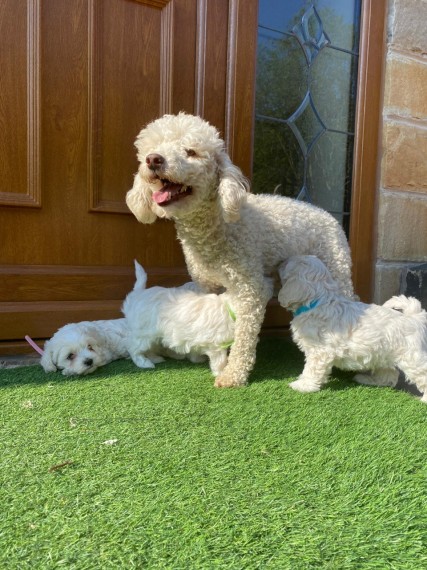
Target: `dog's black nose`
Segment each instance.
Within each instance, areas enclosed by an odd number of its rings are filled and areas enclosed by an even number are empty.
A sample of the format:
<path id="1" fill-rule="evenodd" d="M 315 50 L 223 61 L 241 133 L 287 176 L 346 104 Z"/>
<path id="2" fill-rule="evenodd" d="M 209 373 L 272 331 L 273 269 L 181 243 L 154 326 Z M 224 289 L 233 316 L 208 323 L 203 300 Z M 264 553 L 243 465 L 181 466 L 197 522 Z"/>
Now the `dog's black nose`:
<path id="1" fill-rule="evenodd" d="M 153 153 L 146 156 L 146 165 L 147 163 L 149 169 L 154 170 L 162 166 L 165 161 L 164 157 L 158 154 L 154 153 Z"/>
<path id="2" fill-rule="evenodd" d="M 93 364 L 93 359 L 92 359 L 89 358 L 84 360 L 84 365 L 88 367 L 92 366 Z"/>

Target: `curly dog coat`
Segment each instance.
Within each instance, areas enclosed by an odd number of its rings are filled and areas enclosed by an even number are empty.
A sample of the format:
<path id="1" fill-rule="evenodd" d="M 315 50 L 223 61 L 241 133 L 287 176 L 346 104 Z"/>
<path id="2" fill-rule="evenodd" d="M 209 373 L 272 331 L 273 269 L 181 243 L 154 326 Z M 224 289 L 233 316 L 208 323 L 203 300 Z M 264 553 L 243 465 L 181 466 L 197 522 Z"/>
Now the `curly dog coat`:
<path id="1" fill-rule="evenodd" d="M 236 315 L 235 340 L 230 352 L 228 364 L 216 379 L 215 385 L 223 387 L 244 385 L 254 364 L 258 335 L 263 321 L 266 305 L 272 294 L 271 280 L 264 278 L 277 270 L 278 265 L 292 255 L 313 254 L 323 260 L 339 284 L 342 293 L 351 297 L 353 293 L 350 252 L 344 232 L 338 222 L 328 213 L 312 205 L 284 197 L 266 194 L 256 195 L 249 193 L 249 185 L 239 169 L 231 161 L 217 130 L 199 117 L 181 113 L 177 115 L 166 115 L 152 122 L 141 131 L 136 141 L 140 166 L 132 188 L 126 195 L 127 205 L 141 223 L 153 223 L 157 217 L 173 220 L 184 252 L 188 269 L 194 281 L 207 291 L 216 291 L 223 286 L 231 296 Z"/>

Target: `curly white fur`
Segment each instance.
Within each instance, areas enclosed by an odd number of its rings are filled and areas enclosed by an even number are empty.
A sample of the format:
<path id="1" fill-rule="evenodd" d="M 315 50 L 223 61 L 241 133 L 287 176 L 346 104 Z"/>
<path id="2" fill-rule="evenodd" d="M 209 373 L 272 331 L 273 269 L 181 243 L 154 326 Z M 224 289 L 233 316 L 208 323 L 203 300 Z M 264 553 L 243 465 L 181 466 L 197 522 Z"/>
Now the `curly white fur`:
<path id="1" fill-rule="evenodd" d="M 64 376 L 77 375 L 85 375 L 110 362 L 128 356 L 127 345 L 127 336 L 128 332 L 125 318 L 110 320 L 88 321 L 68 324 L 59 329 L 50 340 L 46 341 L 43 354 L 40 362 L 46 373 L 60 370 Z"/>
<path id="2" fill-rule="evenodd" d="M 126 196 L 127 205 L 141 223 L 151 223 L 158 217 L 174 220 L 189 271 L 194 281 L 207 291 L 215 291 L 224 286 L 230 295 L 237 315 L 234 344 L 230 353 L 228 364 L 216 381 L 216 386 L 239 386 L 245 384 L 255 361 L 256 344 L 268 301 L 273 293 L 265 278 L 275 272 L 279 264 L 292 255 L 312 253 L 323 259 L 338 282 L 343 293 L 352 297 L 351 260 L 348 245 L 342 229 L 336 220 L 326 212 L 309 204 L 279 196 L 267 195 L 255 195 L 248 193 L 248 183 L 227 155 L 217 130 L 199 117 L 181 113 L 177 116 L 167 115 L 155 121 L 142 130 L 136 141 L 140 166 L 132 188 Z"/>
<path id="3" fill-rule="evenodd" d="M 340 294 L 339 287 L 324 264 L 314 256 L 296 256 L 283 263 L 279 270 L 283 286 L 279 292 L 278 298 L 281 305 L 297 313 L 291 324 L 293 338 L 305 355 L 305 365 L 301 376 L 289 385 L 294 389 L 303 392 L 316 392 L 327 382 L 333 365 L 341 369 L 368 372 L 356 375 L 355 379 L 361 383 L 368 384 L 395 386 L 398 378 L 398 368 L 404 372 L 408 381 L 415 384 L 423 394 L 422 401 L 427 403 L 427 314 L 416 299 L 403 296 L 394 297 L 381 306 L 352 301 Z M 311 302 L 318 303 L 314 308 L 308 308 Z M 304 312 L 298 313 L 300 306 Z"/>
<path id="4" fill-rule="evenodd" d="M 208 356 L 212 373 L 217 376 L 225 366 L 227 361 L 227 349 L 234 336 L 234 321 L 230 313 L 231 308 L 228 304 L 229 296 L 225 293 L 220 295 L 204 293 L 191 284 L 173 288 L 166 288 L 157 286 L 146 289 L 147 276 L 143 268 L 135 260 L 136 281 L 133 291 L 128 294 L 122 306 L 129 330 L 129 353 L 134 363 L 141 368 L 153 368 L 155 363 L 163 361 L 161 355 L 167 348 L 179 355 L 187 356 L 193 361 L 198 361 L 201 355 Z"/>

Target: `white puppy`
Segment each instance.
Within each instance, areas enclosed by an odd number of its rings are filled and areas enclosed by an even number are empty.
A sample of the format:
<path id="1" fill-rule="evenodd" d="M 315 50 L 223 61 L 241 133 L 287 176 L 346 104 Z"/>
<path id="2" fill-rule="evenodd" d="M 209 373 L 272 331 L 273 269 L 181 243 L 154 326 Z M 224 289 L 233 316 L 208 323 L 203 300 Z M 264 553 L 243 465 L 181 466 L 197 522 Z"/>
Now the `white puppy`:
<path id="1" fill-rule="evenodd" d="M 234 338 L 234 315 L 228 303 L 228 295 L 224 293 L 220 295 L 208 294 L 197 290 L 194 284 L 187 284 L 181 287 L 167 288 L 157 286 L 146 289 L 147 276 L 143 268 L 135 261 L 136 282 L 133 291 L 128 294 L 123 305 L 123 310 L 129 329 L 129 353 L 134 363 L 141 368 L 153 368 L 155 363 L 164 360 L 157 355 L 162 353 L 165 348 L 182 355 L 186 355 L 195 362 L 201 354 L 208 356 L 212 373 L 217 376 L 227 364 L 227 350 Z"/>
<path id="2" fill-rule="evenodd" d="M 44 352 L 40 362 L 46 373 L 60 370 L 64 376 L 76 375 L 85 375 L 110 362 L 117 359 L 128 357 L 127 344 L 127 335 L 128 331 L 125 318 L 111 320 L 87 321 L 68 324 L 59 329 L 44 345 Z"/>
<path id="3" fill-rule="evenodd" d="M 316 256 L 294 256 L 278 268 L 283 285 L 278 296 L 280 304 L 294 312 L 291 328 L 294 340 L 305 355 L 305 365 L 301 376 L 289 385 L 294 389 L 303 392 L 316 392 L 327 382 L 333 366 L 346 370 L 365 371 L 369 373 L 357 375 L 355 379 L 361 383 L 393 386 L 397 383 L 398 368 L 404 372 L 408 381 L 416 385 L 423 395 L 422 401 L 427 403 L 427 314 L 416 299 L 402 296 L 394 297 L 383 306 L 355 302 L 340 294 L 338 285 L 324 264 Z"/>

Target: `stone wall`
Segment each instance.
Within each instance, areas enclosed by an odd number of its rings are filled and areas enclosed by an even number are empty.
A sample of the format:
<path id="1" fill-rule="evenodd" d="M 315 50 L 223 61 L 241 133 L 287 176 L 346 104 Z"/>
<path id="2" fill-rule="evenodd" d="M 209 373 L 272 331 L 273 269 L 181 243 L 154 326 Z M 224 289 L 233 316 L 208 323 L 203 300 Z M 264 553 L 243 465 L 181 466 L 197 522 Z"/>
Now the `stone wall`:
<path id="1" fill-rule="evenodd" d="M 427 260 L 427 32 L 427 0 L 389 0 L 388 29 L 384 93 L 382 154 L 381 169 L 381 178 L 378 202 L 378 225 L 377 258 L 375 277 L 375 301 L 381 303 L 392 295 L 399 293 L 401 276 L 408 268 Z"/>

